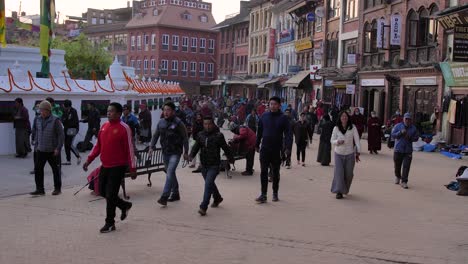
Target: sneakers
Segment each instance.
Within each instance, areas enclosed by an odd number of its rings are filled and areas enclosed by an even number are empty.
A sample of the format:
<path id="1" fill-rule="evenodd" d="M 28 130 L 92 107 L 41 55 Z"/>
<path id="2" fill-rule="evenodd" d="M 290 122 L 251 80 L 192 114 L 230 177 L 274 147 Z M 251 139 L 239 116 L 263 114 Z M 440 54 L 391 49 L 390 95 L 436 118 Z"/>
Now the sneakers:
<path id="1" fill-rule="evenodd" d="M 61 190 L 59 189 L 55 189 L 52 193 L 53 196 L 56 196 L 61 194 Z"/>
<path id="2" fill-rule="evenodd" d="M 268 176 L 268 181 L 270 182 L 274 181 L 273 180 L 271 176 Z"/>
<path id="3" fill-rule="evenodd" d="M 128 213 L 132 207 L 132 203 L 129 202 L 127 206 L 123 211 L 122 209 L 121 218 L 120 216 L 121 221 L 125 220 L 127 218 L 128 214 Z"/>
<path id="4" fill-rule="evenodd" d="M 71 165 L 71 162 L 69 161 L 62 163 L 62 165 L 67 166 Z"/>
<path id="5" fill-rule="evenodd" d="M 303 164 L 302 162 L 302 166 L 305 167 L 306 167 L 305 161 Z"/>
<path id="6" fill-rule="evenodd" d="M 37 190 L 35 191 L 30 193 L 30 195 L 37 196 L 43 196 L 46 194 L 44 193 L 46 192 Z"/>
<path id="7" fill-rule="evenodd" d="M 81 157 L 78 157 L 77 160 L 77 165 L 79 166 L 81 163 Z"/>
<path id="8" fill-rule="evenodd" d="M 253 172 L 249 171 L 245 171 L 241 173 L 241 175 L 246 176 L 252 176 L 253 174 Z"/>
<path id="9" fill-rule="evenodd" d="M 201 173 L 202 171 L 202 169 L 201 168 L 197 168 L 197 169 L 192 171 L 192 173 Z"/>
<path id="10" fill-rule="evenodd" d="M 172 202 L 179 201 L 180 199 L 180 195 L 179 193 L 175 194 L 176 193 L 171 193 L 171 194 L 167 200 L 168 202 Z"/>
<path id="11" fill-rule="evenodd" d="M 336 199 L 343 199 L 343 195 L 341 193 L 337 193 L 336 195 Z"/>
<path id="12" fill-rule="evenodd" d="M 277 193 L 273 193 L 273 196 L 272 201 L 274 202 L 278 202 L 279 200 L 278 194 Z"/>
<path id="13" fill-rule="evenodd" d="M 199 208 L 198 213 L 202 216 L 206 216 L 206 214 L 207 210 L 202 208 Z"/>
<path id="14" fill-rule="evenodd" d="M 168 197 L 166 196 L 161 196 L 159 200 L 156 202 L 159 204 L 163 206 L 163 207 L 167 206 Z"/>
<path id="15" fill-rule="evenodd" d="M 396 177 L 395 178 L 395 184 L 398 184 L 396 185 L 400 184 L 400 178 Z"/>
<path id="16" fill-rule="evenodd" d="M 408 189 L 408 186 L 406 182 L 402 182 L 401 185 L 402 188 L 404 189 Z"/>
<path id="17" fill-rule="evenodd" d="M 288 165 L 287 164 L 286 169 L 291 169 L 291 167 L 292 166 Z"/>
<path id="18" fill-rule="evenodd" d="M 219 205 L 223 200 L 223 198 L 218 199 L 220 200 L 214 200 L 211 206 L 213 208 L 217 208 Z"/>
<path id="19" fill-rule="evenodd" d="M 267 196 L 265 195 L 261 195 L 255 200 L 258 204 L 262 204 L 267 202 Z"/>
<path id="20" fill-rule="evenodd" d="M 116 229 L 115 225 L 111 224 L 113 225 L 109 224 L 105 224 L 100 230 L 100 233 L 109 233 L 116 230 Z"/>

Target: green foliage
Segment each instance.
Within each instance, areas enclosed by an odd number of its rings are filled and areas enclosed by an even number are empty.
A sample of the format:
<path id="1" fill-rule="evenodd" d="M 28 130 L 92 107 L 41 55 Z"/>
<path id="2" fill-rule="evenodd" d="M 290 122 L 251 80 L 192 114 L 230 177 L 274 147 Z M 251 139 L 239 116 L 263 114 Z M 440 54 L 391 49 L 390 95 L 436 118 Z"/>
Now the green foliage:
<path id="1" fill-rule="evenodd" d="M 66 51 L 65 58 L 66 64 L 73 78 L 80 79 L 92 79 L 92 72 L 96 74 L 97 79 L 104 79 L 113 60 L 112 55 L 108 50 L 109 45 L 104 42 L 100 44 L 94 44 L 90 41 L 87 38 L 84 34 L 80 34 L 78 37 L 71 40 L 67 40 L 56 38 L 52 41 L 51 46 L 52 49 L 62 49 Z"/>

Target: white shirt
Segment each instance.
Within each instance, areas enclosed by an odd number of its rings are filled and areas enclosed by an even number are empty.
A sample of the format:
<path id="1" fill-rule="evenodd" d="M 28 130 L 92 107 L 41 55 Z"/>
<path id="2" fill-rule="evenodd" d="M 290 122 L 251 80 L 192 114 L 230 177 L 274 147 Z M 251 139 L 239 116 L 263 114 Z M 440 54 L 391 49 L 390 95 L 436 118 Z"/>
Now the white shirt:
<path id="1" fill-rule="evenodd" d="M 340 155 L 349 155 L 355 153 L 355 146 L 356 148 L 356 152 L 360 153 L 361 150 L 359 134 L 354 124 L 351 130 L 347 130 L 345 134 L 342 133 L 337 126 L 335 126 L 332 133 L 331 142 L 335 147 L 334 148 L 335 153 L 339 154 Z M 338 145 L 338 140 L 344 140 L 344 144 Z"/>

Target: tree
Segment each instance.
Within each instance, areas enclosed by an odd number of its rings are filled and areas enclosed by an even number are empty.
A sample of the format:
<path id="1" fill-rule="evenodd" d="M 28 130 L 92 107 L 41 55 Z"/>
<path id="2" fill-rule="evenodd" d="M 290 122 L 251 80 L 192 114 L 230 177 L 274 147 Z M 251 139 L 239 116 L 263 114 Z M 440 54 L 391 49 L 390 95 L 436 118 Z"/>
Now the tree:
<path id="1" fill-rule="evenodd" d="M 87 39 L 87 38 L 84 34 L 80 34 L 78 37 L 71 40 L 66 40 L 58 38 L 54 39 L 51 45 L 52 49 L 61 49 L 65 50 L 65 60 L 72 77 L 78 79 L 92 79 L 93 72 L 95 73 L 98 80 L 104 79 L 113 60 L 112 55 L 108 50 L 109 45 L 106 41 L 102 43 L 93 43 Z"/>

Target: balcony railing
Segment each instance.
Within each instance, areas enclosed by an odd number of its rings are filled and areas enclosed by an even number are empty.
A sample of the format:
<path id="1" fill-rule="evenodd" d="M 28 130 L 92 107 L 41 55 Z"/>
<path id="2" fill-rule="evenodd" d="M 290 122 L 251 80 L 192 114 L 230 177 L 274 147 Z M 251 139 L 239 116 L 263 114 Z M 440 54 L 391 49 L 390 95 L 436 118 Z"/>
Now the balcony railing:
<path id="1" fill-rule="evenodd" d="M 426 46 L 422 47 L 412 47 L 408 48 L 407 53 L 407 60 L 410 65 L 429 64 L 434 63 L 438 61 L 437 58 L 436 47 L 434 46 Z"/>

